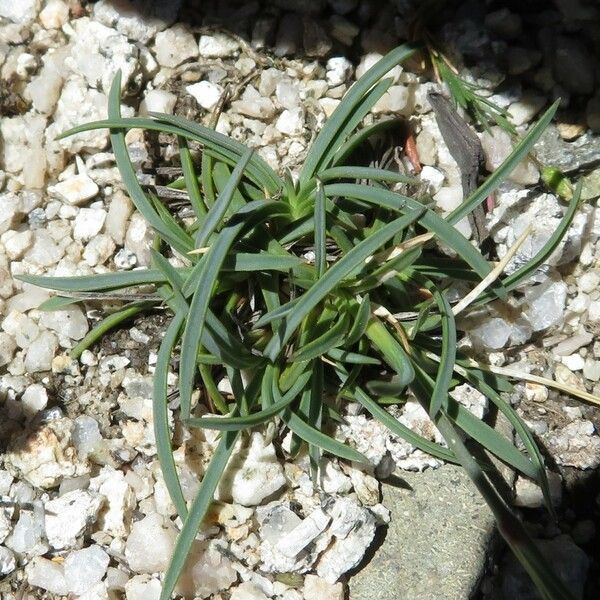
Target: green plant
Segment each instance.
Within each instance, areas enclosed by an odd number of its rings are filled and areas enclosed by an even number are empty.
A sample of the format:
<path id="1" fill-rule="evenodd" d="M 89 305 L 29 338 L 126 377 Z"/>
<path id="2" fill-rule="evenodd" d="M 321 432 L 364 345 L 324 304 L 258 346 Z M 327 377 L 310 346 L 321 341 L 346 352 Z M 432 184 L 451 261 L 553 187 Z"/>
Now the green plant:
<path id="1" fill-rule="evenodd" d="M 490 133 L 493 125 L 498 126 L 511 136 L 514 143 L 518 142 L 519 135 L 508 110 L 499 106 L 489 98 L 485 96 L 477 86 L 460 75 L 448 56 L 447 48 L 443 48 L 434 32 L 443 20 L 443 11 L 448 8 L 446 0 L 425 0 L 416 4 L 409 18 L 411 38 L 421 43 L 426 50 L 426 63 L 430 64 L 437 81 L 445 84 L 451 99 L 456 108 L 461 110 L 470 117 L 474 125 Z M 573 187 L 568 177 L 554 165 L 543 165 L 535 156 L 530 156 L 540 169 L 541 180 L 548 190 L 556 194 L 567 203 L 573 197 Z"/>
<path id="2" fill-rule="evenodd" d="M 80 300 L 69 295 L 83 292 L 101 295 L 147 283 L 156 286 L 156 296 L 130 302 L 99 325 L 71 352 L 76 357 L 110 328 L 155 305 L 167 306 L 172 316 L 159 349 L 154 380 L 154 418 L 158 455 L 172 500 L 183 523 L 171 564 L 165 575 L 162 598 L 169 599 L 240 432 L 277 418 L 293 433 L 292 453 L 307 446 L 314 475 L 323 451 L 351 461 L 364 462 L 363 455 L 329 435 L 334 422 L 342 417 L 344 399 L 361 403 L 366 411 L 416 447 L 444 460 L 462 464 L 496 515 L 500 531 L 547 599 L 572 597 L 545 563 L 517 517 L 486 474 L 488 463 L 474 448 L 482 448 L 522 474 L 540 483 L 551 511 L 543 459 L 528 428 L 500 394 L 511 387 L 507 379 L 456 351 L 457 333 L 453 310 L 443 291 L 448 280 L 485 281 L 472 300 L 477 305 L 508 296 L 550 255 L 571 223 L 580 200 L 577 189 L 558 230 L 531 262 L 505 278 L 453 226 L 486 198 L 529 151 L 555 113 L 556 104 L 550 108 L 506 160 L 461 206 L 444 219 L 418 199 L 393 191 L 388 184 L 410 183 L 410 179 L 387 170 L 347 165 L 354 150 L 381 126 L 357 129 L 367 113 L 392 83 L 383 76 L 414 51 L 407 45 L 390 52 L 350 89 L 314 142 L 296 183 L 290 176 L 280 178 L 260 157 L 240 144 L 205 127 L 174 116 L 154 114 L 149 119 L 120 117 L 120 74 L 115 77 L 110 94 L 108 119 L 78 127 L 62 135 L 109 127 L 114 154 L 125 185 L 136 207 L 157 233 L 152 269 L 71 278 L 22 276 L 21 280 L 62 292 L 41 308 L 53 309 Z M 183 177 L 171 186 L 187 189 L 196 220 L 187 228 L 156 198 L 145 193 L 139 185 L 125 144 L 125 130 L 138 128 L 175 134 L 179 141 Z M 205 427 L 223 432 L 197 495 L 189 507 L 184 500 L 173 458 L 167 414 L 167 377 L 171 357 L 179 344 L 180 419 L 186 427 Z M 448 391 L 463 381 L 482 391 L 511 422 L 523 443 L 523 451 L 449 397 Z M 410 390 L 431 416 L 448 444 L 446 448 L 414 434 L 383 409 L 386 404 L 403 402 Z M 195 384 L 201 383 L 217 416 L 197 416 L 191 401 Z M 219 394 L 214 377 L 224 371 L 232 384 L 233 402 Z M 201 172 L 197 175 L 187 141 L 203 144 Z M 456 253 L 456 259 L 443 258 L 431 239 L 436 238 Z M 189 267 L 175 269 L 168 260 L 174 253 L 189 258 Z M 313 250 L 314 260 L 307 260 L 306 250 Z"/>
<path id="3" fill-rule="evenodd" d="M 444 47 L 436 33 L 445 21 L 446 12 L 452 9 L 446 0 L 423 0 L 415 4 L 407 17 L 410 39 L 422 45 L 425 50 L 425 62 L 430 65 L 437 80 L 446 84 L 453 103 L 471 117 L 475 124 L 488 131 L 491 125 L 496 124 L 512 136 L 516 138 L 517 132 L 511 121 L 507 110 L 500 107 L 482 94 L 477 86 L 459 75 L 458 69 L 454 66 L 449 58 L 448 48 Z"/>
<path id="4" fill-rule="evenodd" d="M 488 132 L 492 124 L 496 124 L 503 129 L 513 137 L 517 135 L 516 129 L 510 120 L 510 116 L 507 110 L 500 107 L 490 100 L 479 93 L 476 85 L 467 81 L 458 74 L 445 55 L 430 47 L 430 59 L 439 80 L 445 82 L 456 106 L 464 110 L 477 123 Z"/>

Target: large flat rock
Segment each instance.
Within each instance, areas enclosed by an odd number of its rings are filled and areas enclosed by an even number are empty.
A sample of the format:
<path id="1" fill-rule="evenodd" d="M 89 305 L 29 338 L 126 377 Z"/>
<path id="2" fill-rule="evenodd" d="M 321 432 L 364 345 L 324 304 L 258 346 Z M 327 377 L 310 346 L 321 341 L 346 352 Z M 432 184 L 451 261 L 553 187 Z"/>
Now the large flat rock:
<path id="1" fill-rule="evenodd" d="M 476 589 L 484 569 L 487 555 L 494 533 L 494 521 L 491 513 L 473 485 L 460 467 L 446 465 L 441 468 L 420 473 L 403 473 L 396 485 L 383 484 L 383 502 L 391 511 L 391 520 L 383 541 L 366 566 L 349 580 L 349 600 L 467 600 Z"/>

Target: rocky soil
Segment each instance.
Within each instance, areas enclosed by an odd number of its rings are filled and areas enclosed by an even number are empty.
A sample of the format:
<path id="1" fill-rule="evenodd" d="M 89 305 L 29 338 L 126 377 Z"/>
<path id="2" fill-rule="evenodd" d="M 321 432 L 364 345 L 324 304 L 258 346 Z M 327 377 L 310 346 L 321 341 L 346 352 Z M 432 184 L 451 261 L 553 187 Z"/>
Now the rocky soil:
<path id="1" fill-rule="evenodd" d="M 4 418 L 0 423 L 0 595 L 6 599 L 67 598 L 149 600 L 159 597 L 160 575 L 167 565 L 179 526 L 157 462 L 151 411 L 151 380 L 164 318 L 158 310 L 111 334 L 75 361 L 67 353 L 111 307 L 89 302 L 49 313 L 36 309 L 50 294 L 14 279 L 19 274 L 83 275 L 148 266 L 152 233 L 124 191 L 104 129 L 56 140 L 57 134 L 74 125 L 106 117 L 107 92 L 116 70 L 122 70 L 123 115 L 169 112 L 208 124 L 217 110 L 217 130 L 254 147 L 276 169 L 298 171 L 312 139 L 353 81 L 387 51 L 411 36 L 411 1 L 309 0 L 262 2 L 131 2 L 127 0 L 0 0 L 0 401 Z M 554 99 L 562 98 L 558 116 L 536 148 L 495 195 L 485 222 L 493 240 L 492 257 L 503 257 L 529 224 L 533 232 L 508 266 L 508 272 L 535 254 L 555 230 L 566 204 L 540 181 L 540 165 L 554 165 L 575 180 L 583 178 L 583 203 L 571 229 L 550 260 L 512 300 L 465 317 L 466 347 L 494 364 L 549 377 L 600 396 L 600 215 L 600 73 L 598 63 L 600 10 L 594 2 L 557 0 L 548 2 L 491 3 L 451 2 L 434 34 L 449 47 L 462 75 L 508 112 L 521 134 Z M 348 574 L 359 565 L 390 520 L 390 508 L 381 502 L 379 479 L 446 467 L 395 437 L 352 406 L 337 435 L 355 444 L 373 463 L 369 472 L 325 458 L 319 489 L 312 486 L 307 459 L 285 460 L 284 446 L 271 430 L 256 430 L 246 437 L 218 491 L 218 501 L 200 533 L 179 591 L 183 597 L 240 600 L 340 600 L 347 595 Z M 514 482 L 515 499 L 549 557 L 565 574 L 578 598 L 593 598 L 600 584 L 596 526 L 600 523 L 600 411 L 536 384 L 518 384 L 511 400 L 545 447 L 560 521 L 556 523 L 541 510 L 541 492 L 522 477 Z M 461 174 L 440 133 L 427 93 L 445 89 L 417 62 L 393 70 L 394 83 L 366 120 L 400 116 L 415 134 L 417 169 L 398 143 L 398 161 L 418 175 L 443 215 L 462 201 Z M 177 167 L 177 140 L 130 131 L 126 139 L 142 184 L 157 190 L 168 181 L 164 167 Z M 176 455 L 186 498 L 192 498 L 216 443 L 212 432 L 175 431 Z M 481 598 L 533 598 L 525 577 L 512 559 L 499 552 L 490 557 L 478 594 Z M 510 137 L 496 126 L 480 134 L 487 171 L 493 171 L 510 151 Z M 439 436 L 416 401 L 390 411 L 403 423 L 433 440 Z M 488 411 L 487 400 L 466 385 L 455 391 L 458 400 L 481 417 Z M 469 220 L 457 226 L 477 243 Z M 472 567 L 474 588 L 486 567 Z M 391 519 L 406 519 L 400 500 Z M 175 373 L 168 384 L 176 391 Z"/>

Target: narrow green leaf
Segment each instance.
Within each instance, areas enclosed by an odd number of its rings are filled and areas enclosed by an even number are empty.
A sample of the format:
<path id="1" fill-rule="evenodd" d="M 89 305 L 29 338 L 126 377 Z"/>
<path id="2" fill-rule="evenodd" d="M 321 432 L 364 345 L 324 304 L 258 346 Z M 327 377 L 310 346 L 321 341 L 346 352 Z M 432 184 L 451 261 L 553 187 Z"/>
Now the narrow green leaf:
<path id="1" fill-rule="evenodd" d="M 37 310 L 44 311 L 53 311 L 60 310 L 67 306 L 77 303 L 81 302 L 81 298 L 71 297 L 53 296 L 40 304 L 37 308 Z"/>
<path id="2" fill-rule="evenodd" d="M 196 236 L 196 247 L 200 248 L 206 245 L 210 237 L 222 221 L 229 206 L 232 200 L 237 187 L 252 156 L 253 151 L 249 148 L 244 154 L 235 168 L 229 179 L 227 184 L 208 213 L 199 231 Z"/>
<path id="3" fill-rule="evenodd" d="M 314 230 L 314 219 L 312 215 L 310 216 L 302 217 L 294 220 L 290 228 L 281 236 L 279 240 L 284 246 L 295 242 L 311 234 Z"/>
<path id="4" fill-rule="evenodd" d="M 201 176 L 202 186 L 207 208 L 211 208 L 216 200 L 216 192 L 214 186 L 213 174 L 214 160 L 210 153 L 203 149 L 201 163 Z"/>
<path id="5" fill-rule="evenodd" d="M 167 328 L 159 349 L 157 357 L 153 382 L 153 419 L 157 453 L 166 487 L 180 518 L 184 520 L 187 514 L 187 507 L 182 491 L 174 460 L 168 419 L 167 396 L 167 383 L 170 359 L 185 319 L 184 313 L 175 316 Z"/>
<path id="6" fill-rule="evenodd" d="M 340 250 L 345 254 L 346 254 L 351 250 L 354 245 L 350 239 L 347 235 L 345 230 L 341 226 L 336 224 L 330 228 L 330 235 Z"/>
<path id="7" fill-rule="evenodd" d="M 197 358 L 198 366 L 198 370 L 202 384 L 202 386 L 207 395 L 209 400 L 213 405 L 217 411 L 224 415 L 228 414 L 230 410 L 226 400 L 221 393 L 213 376 L 213 373 L 209 366 L 202 364 L 200 358 Z"/>
<path id="8" fill-rule="evenodd" d="M 304 420 L 294 413 L 289 411 L 283 413 L 282 418 L 291 431 L 301 438 L 310 445 L 314 445 L 331 454 L 340 458 L 368 465 L 368 461 L 363 454 L 333 438 L 310 426 Z"/>
<path id="9" fill-rule="evenodd" d="M 318 360 L 313 365 L 311 376 L 310 397 L 308 409 L 308 422 L 311 427 L 318 431 L 322 430 L 324 386 L 324 366 L 322 361 Z M 318 476 L 321 460 L 321 448 L 317 445 L 309 444 L 309 454 L 311 475 L 314 486 L 318 485 Z"/>
<path id="10" fill-rule="evenodd" d="M 143 191 L 137 179 L 136 173 L 130 160 L 123 131 L 118 129 L 119 125 L 111 129 L 110 136 L 115 159 L 123 181 L 132 200 L 138 211 L 143 215 L 145 219 L 167 243 L 184 255 L 193 245 L 191 238 L 180 228 L 176 231 L 166 225 L 156 212 Z M 121 119 L 120 108 L 121 80 L 121 74 L 119 70 L 113 80 L 108 99 L 108 115 L 110 120 L 119 123 Z"/>
<path id="11" fill-rule="evenodd" d="M 421 450 L 436 458 L 453 463 L 457 462 L 457 458 L 449 451 L 438 444 L 427 439 L 414 432 L 399 421 L 390 414 L 371 398 L 358 386 L 353 386 L 352 389 L 354 398 L 363 405 L 369 413 L 383 424 L 394 434 Z"/>
<path id="12" fill-rule="evenodd" d="M 572 223 L 580 202 L 583 180 L 579 180 L 574 193 L 566 212 L 558 226 L 549 239 L 533 258 L 502 281 L 507 290 L 513 290 L 523 282 L 523 280 L 533 272 L 550 257 L 563 238 Z"/>
<path id="13" fill-rule="evenodd" d="M 226 188 L 231 177 L 232 171 L 226 163 L 220 161 L 215 164 L 213 171 L 213 178 L 218 194 L 221 194 Z M 225 215 L 229 216 L 241 208 L 248 200 L 241 194 L 241 180 L 240 182 L 234 191 L 231 201 Z M 264 195 L 260 198 L 264 200 Z"/>
<path id="14" fill-rule="evenodd" d="M 349 322 L 349 318 L 347 313 L 343 313 L 336 323 L 329 328 L 325 333 L 317 338 L 303 345 L 294 354 L 290 360 L 294 361 L 308 361 L 319 357 L 340 345 L 346 340 Z"/>
<path id="15" fill-rule="evenodd" d="M 65 292 L 82 292 L 107 291 L 149 284 L 157 284 L 166 282 L 165 275 L 156 269 L 141 269 L 132 271 L 103 273 L 86 276 L 58 277 L 27 275 L 16 275 L 15 279 L 40 287 Z M 225 259 L 222 270 L 238 272 L 265 271 L 278 271 L 287 272 L 291 269 L 305 265 L 303 260 L 292 255 L 286 256 L 275 256 L 265 253 L 237 253 Z M 191 271 L 189 267 L 176 270 L 182 277 L 187 278 Z M 74 297 L 71 302 L 77 302 L 82 300 Z"/>
<path id="16" fill-rule="evenodd" d="M 339 348 L 332 348 L 326 353 L 329 358 L 342 363 L 365 365 L 380 365 L 381 361 L 373 357 L 368 356 L 364 354 L 354 352 L 350 352 Z"/>
<path id="17" fill-rule="evenodd" d="M 489 372 L 482 369 L 473 367 L 470 358 L 466 358 L 457 357 L 456 365 L 462 367 L 479 380 L 483 382 L 498 393 L 512 393 L 514 390 L 514 386 L 508 379 L 501 375 Z"/>
<path id="18" fill-rule="evenodd" d="M 228 461 L 234 448 L 238 434 L 237 430 L 232 432 L 224 432 L 206 471 L 204 475 L 197 494 L 189 509 L 188 514 L 184 521 L 180 532 L 177 538 L 170 563 L 165 574 L 160 600 L 170 600 L 190 552 L 199 529 L 205 516 L 213 501 L 214 495 Z"/>
<path id="19" fill-rule="evenodd" d="M 295 412 L 302 419 L 306 421 L 309 408 L 311 393 L 310 384 L 303 391 L 299 402 Z M 304 446 L 307 444 L 304 439 L 294 432 L 288 425 L 291 433 L 289 447 L 289 454 L 292 458 L 296 458 Z M 309 455 L 311 474 L 313 469 L 312 460 Z M 282 419 L 285 421 L 285 415 L 282 415 Z"/>
<path id="20" fill-rule="evenodd" d="M 271 271 L 278 271 L 286 273 L 293 269 L 307 265 L 302 259 L 291 254 L 286 256 L 280 255 L 275 255 L 264 252 L 258 253 L 241 253 L 236 252 L 225 259 L 223 266 L 223 271 L 246 272 Z"/>
<path id="21" fill-rule="evenodd" d="M 424 276 L 438 280 L 446 278 L 456 279 L 471 282 L 480 282 L 480 277 L 468 265 L 466 262 L 460 259 L 450 259 L 441 257 L 436 254 L 428 254 L 423 253 L 416 263 L 413 268 Z"/>
<path id="22" fill-rule="evenodd" d="M 186 423 L 190 426 L 225 431 L 235 431 L 252 427 L 266 422 L 279 414 L 295 400 L 311 378 L 311 372 L 303 372 L 293 385 L 282 397 L 278 402 L 269 405 L 269 407 L 255 413 L 245 416 L 223 418 L 219 417 L 212 417 L 190 418 Z"/>
<path id="23" fill-rule="evenodd" d="M 184 282 L 184 279 L 181 273 L 161 254 L 152 247 L 150 250 L 152 264 L 155 266 L 157 271 L 164 277 L 164 281 L 169 283 L 172 289 L 172 292 L 181 297 L 178 299 L 182 310 L 176 312 L 187 313 L 187 305 L 184 306 L 185 300 L 181 293 L 181 289 Z"/>
<path id="24" fill-rule="evenodd" d="M 474 192 L 457 208 L 446 217 L 448 223 L 455 224 L 465 217 L 494 191 L 498 188 L 501 184 L 528 154 L 541 136 L 554 116 L 561 101 L 557 100 L 544 114 L 538 121 L 529 131 L 525 137 L 516 145 L 510 154 L 503 162 L 484 182 L 478 189 Z"/>
<path id="25" fill-rule="evenodd" d="M 390 52 L 372 67 L 352 86 L 322 129 L 311 147 L 311 151 L 307 157 L 301 175 L 301 182 L 307 182 L 313 177 L 319 166 L 323 164 L 323 158 L 330 149 L 333 141 L 338 145 L 346 140 L 340 138 L 339 134 L 348 119 L 356 109 L 366 93 L 388 72 L 395 66 L 410 56 L 417 48 L 409 45 L 403 45 Z"/>
<path id="26" fill-rule="evenodd" d="M 352 288 L 353 292 L 359 292 L 365 289 L 370 289 L 378 286 L 400 273 L 407 270 L 419 257 L 422 251 L 421 247 L 417 247 L 404 251 L 394 258 L 386 261 L 382 265 L 363 277 L 358 276 L 359 281 L 357 285 Z"/>
<path id="27" fill-rule="evenodd" d="M 289 363 L 281 374 L 278 379 L 278 385 L 280 390 L 285 391 L 289 390 L 293 385 L 301 373 L 308 369 L 309 369 L 310 361 L 298 361 Z"/>
<path id="28" fill-rule="evenodd" d="M 345 346 L 350 347 L 359 341 L 363 337 L 368 325 L 371 313 L 371 307 L 369 294 L 365 294 L 358 308 L 354 322 L 348 334 Z"/>
<path id="29" fill-rule="evenodd" d="M 387 403 L 400 404 L 404 401 L 404 397 L 398 397 L 406 391 L 406 387 L 398 376 L 394 375 L 390 380 L 375 379 L 366 381 L 365 386 L 368 392 L 379 397 L 378 402 L 383 404 L 383 398 L 394 396 L 396 397 L 394 401 L 389 400 Z"/>
<path id="30" fill-rule="evenodd" d="M 191 204 L 197 218 L 206 215 L 207 209 L 203 201 L 198 181 L 198 177 L 195 170 L 190 150 L 185 137 L 179 136 L 178 141 L 180 153 L 180 157 L 186 189 L 189 195 Z"/>
<path id="31" fill-rule="evenodd" d="M 273 393 L 273 390 L 275 386 L 275 381 L 279 379 L 279 367 L 267 363 L 261 384 L 260 403 L 263 410 L 267 409 L 275 403 L 282 400 L 282 396 L 280 392 L 276 399 Z M 298 376 L 295 383 L 301 378 Z M 301 392 L 304 387 L 299 390 Z"/>
<path id="32" fill-rule="evenodd" d="M 448 396 L 449 387 L 452 379 L 456 357 L 456 350 L 457 338 L 455 322 L 451 307 L 446 297 L 432 283 L 429 287 L 434 299 L 438 306 L 440 313 L 442 325 L 442 348 L 439 366 L 430 404 L 430 415 L 433 419 L 443 405 L 444 401 Z"/>
<path id="33" fill-rule="evenodd" d="M 315 256 L 316 280 L 320 279 L 325 272 L 327 267 L 326 256 L 326 200 L 322 184 L 317 181 L 317 189 L 314 210 L 314 222 L 315 248 L 314 246 Z"/>
<path id="34" fill-rule="evenodd" d="M 177 221 L 171 212 L 164 205 L 158 197 L 153 194 L 149 193 L 148 196 L 149 201 L 155 210 L 160 220 L 163 224 L 164 229 L 169 232 L 172 237 L 178 237 L 185 241 L 187 252 L 193 249 L 193 245 L 191 236 L 187 232 Z"/>
<path id="35" fill-rule="evenodd" d="M 293 308 L 298 302 L 299 298 L 297 298 L 290 301 L 284 305 L 281 305 L 269 312 L 260 317 L 253 326 L 253 329 L 258 329 L 263 327 L 273 322 L 286 316 Z"/>
<path id="36" fill-rule="evenodd" d="M 367 179 L 382 182 L 411 184 L 415 185 L 420 183 L 420 179 L 384 169 L 369 167 L 342 166 L 340 167 L 332 167 L 324 170 L 319 173 L 319 179 L 324 182 L 341 179 Z"/>
<path id="37" fill-rule="evenodd" d="M 414 380 L 414 370 L 410 359 L 401 345 L 378 318 L 374 317 L 369 322 L 366 330 L 366 334 L 373 344 L 382 354 L 386 362 L 398 375 L 400 385 L 407 386 Z"/>
<path id="38" fill-rule="evenodd" d="M 17 275 L 16 278 L 27 283 L 48 289 L 65 292 L 83 292 L 104 291 L 155 283 L 164 283 L 165 279 L 159 270 L 141 269 L 133 271 L 96 274 L 87 276 L 59 277 L 52 277 L 28 275 Z"/>
<path id="39" fill-rule="evenodd" d="M 197 361 L 199 365 L 212 366 L 218 365 L 222 365 L 222 361 L 218 357 L 211 354 L 204 353 L 200 351 L 197 356 Z"/>
<path id="40" fill-rule="evenodd" d="M 205 147 L 202 152 L 201 165 L 201 174 L 202 186 L 205 198 L 205 203 L 208 208 L 212 207 L 216 199 L 216 193 L 214 187 L 213 171 L 214 169 L 214 158 Z M 217 110 L 212 115 L 208 126 L 213 130 L 215 130 L 219 117 L 219 111 Z"/>
<path id="41" fill-rule="evenodd" d="M 308 313 L 322 300 L 354 269 L 361 265 L 367 258 L 396 235 L 420 217 L 423 213 L 423 208 L 408 212 L 405 216 L 398 218 L 359 244 L 351 251 L 331 266 L 323 277 L 301 296 L 265 349 L 265 355 L 274 361 L 283 347 Z"/>
<path id="42" fill-rule="evenodd" d="M 267 311 L 271 312 L 276 310 L 280 305 L 280 300 L 279 296 L 280 290 L 280 285 L 279 276 L 274 273 L 259 273 L 257 277 L 261 294 L 262 294 Z M 277 323 L 273 321 L 272 328 L 274 329 Z"/>
<path id="43" fill-rule="evenodd" d="M 205 339 L 203 334 L 202 341 L 202 345 L 206 347 L 211 353 L 220 357 L 225 365 L 231 366 L 240 369 L 252 369 L 257 367 L 263 360 L 261 357 L 255 356 L 245 347 L 241 340 L 234 335 L 216 316 L 209 308 L 206 314 L 206 333 L 210 335 Z"/>
<path id="44" fill-rule="evenodd" d="M 529 428 L 511 405 L 507 402 L 492 388 L 485 382 L 481 372 L 469 369 L 464 369 L 463 373 L 466 380 L 495 404 L 510 423 L 521 440 L 537 472 L 537 476 L 535 480 L 541 487 L 546 506 L 552 516 L 556 518 L 551 496 L 549 484 L 544 463 L 544 459 L 541 453 L 533 435 Z"/>
<path id="45" fill-rule="evenodd" d="M 397 128 L 401 122 L 397 119 L 392 118 L 380 121 L 362 128 L 353 133 L 336 152 L 331 162 L 332 168 L 336 166 L 343 165 L 348 158 L 350 158 L 354 151 L 356 150 L 370 138 L 380 134 L 389 129 Z"/>
<path id="46" fill-rule="evenodd" d="M 411 326 L 409 330 L 408 336 L 411 341 L 415 340 L 415 338 L 420 331 L 429 314 L 433 304 L 433 299 L 429 300 L 431 301 L 424 302 L 422 306 L 419 311 L 416 321 Z"/>

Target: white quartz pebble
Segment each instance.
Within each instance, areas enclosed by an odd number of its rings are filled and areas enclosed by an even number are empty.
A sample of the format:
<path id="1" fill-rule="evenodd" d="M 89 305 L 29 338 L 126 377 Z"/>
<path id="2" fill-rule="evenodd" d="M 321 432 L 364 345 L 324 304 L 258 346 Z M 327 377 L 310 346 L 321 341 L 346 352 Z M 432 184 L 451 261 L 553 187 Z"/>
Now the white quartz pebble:
<path id="1" fill-rule="evenodd" d="M 223 89 L 220 85 L 207 81 L 202 81 L 186 86 L 186 90 L 198 103 L 201 107 L 207 110 L 212 110 L 217 104 L 223 93 Z"/>
<path id="2" fill-rule="evenodd" d="M 168 566 L 175 544 L 177 533 L 173 524 L 167 519 L 157 513 L 151 513 L 144 518 L 134 523 L 128 537 L 125 549 L 125 556 L 131 569 L 138 573 L 152 573 L 164 571 Z"/>
<path id="3" fill-rule="evenodd" d="M 106 572 L 110 559 L 107 553 L 98 544 L 69 553 L 64 562 L 64 573 L 67 586 L 72 593 L 81 594 L 89 590 L 103 578 Z"/>
<path id="4" fill-rule="evenodd" d="M 173 68 L 190 59 L 198 56 L 199 52 L 198 45 L 193 35 L 184 24 L 178 24 L 157 34 L 155 40 L 155 52 L 158 63 L 162 66 Z"/>
<path id="5" fill-rule="evenodd" d="M 86 174 L 80 174 L 72 176 L 67 179 L 56 184 L 48 187 L 49 194 L 63 200 L 72 205 L 79 205 L 96 196 L 99 191 L 98 185 Z"/>

